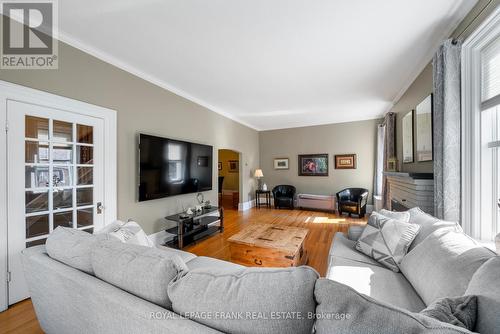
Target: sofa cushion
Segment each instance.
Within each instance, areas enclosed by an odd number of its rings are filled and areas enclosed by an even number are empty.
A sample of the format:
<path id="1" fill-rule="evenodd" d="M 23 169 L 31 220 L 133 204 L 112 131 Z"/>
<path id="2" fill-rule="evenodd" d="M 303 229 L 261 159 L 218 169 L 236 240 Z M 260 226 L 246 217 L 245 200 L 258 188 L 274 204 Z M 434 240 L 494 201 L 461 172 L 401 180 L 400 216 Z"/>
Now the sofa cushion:
<path id="1" fill-rule="evenodd" d="M 330 265 L 327 272 L 326 277 L 327 278 L 349 286 L 357 291 L 373 298 L 413 312 L 418 312 L 425 308 L 425 305 L 411 285 L 401 273 L 396 273 L 384 267 L 377 265 L 371 265 L 356 261 L 333 256 L 330 260 Z"/>
<path id="2" fill-rule="evenodd" d="M 200 256 L 192 259 L 186 263 L 189 270 L 192 270 L 200 268 L 208 268 L 229 269 L 233 269 L 238 270 L 244 268 L 244 266 L 226 261 L 221 260 L 214 258 Z"/>
<path id="3" fill-rule="evenodd" d="M 413 241 L 409 248 L 408 253 L 412 250 L 426 238 L 435 231 L 443 228 L 453 230 L 457 232 L 462 232 L 462 228 L 460 226 L 457 222 L 450 222 L 441 220 L 428 214 L 423 212 L 420 208 L 416 207 L 406 211 L 410 214 L 410 218 L 409 222 L 420 226 L 420 230 L 418 234 Z"/>
<path id="4" fill-rule="evenodd" d="M 382 267 L 382 264 L 381 264 L 372 258 L 356 250 L 356 242 L 345 237 L 343 233 L 337 232 L 334 237 L 329 253 L 330 257 L 334 256 L 368 264 Z"/>
<path id="5" fill-rule="evenodd" d="M 84 231 L 70 228 L 58 226 L 48 237 L 46 243 L 46 249 L 47 253 L 50 257 L 76 269 L 80 270 L 89 274 L 94 275 L 94 271 L 91 262 L 91 251 L 100 241 L 109 239 L 109 236 L 105 235 L 98 235 L 96 236 Z"/>
<path id="6" fill-rule="evenodd" d="M 396 211 L 391 211 L 384 209 L 382 209 L 378 212 L 381 214 L 389 218 L 398 220 L 406 222 L 409 222 L 410 218 L 410 213 L 407 211 L 398 212 Z"/>
<path id="7" fill-rule="evenodd" d="M 500 276 L 500 256 L 495 256 L 480 267 L 474 274 L 465 293 L 468 295 L 477 295 L 478 311 L 475 331 L 484 334 L 489 334 L 498 333 L 500 326 L 500 286 L 499 282 Z"/>
<path id="8" fill-rule="evenodd" d="M 487 260 L 494 256 L 493 252 L 479 245 L 464 233 L 446 229 L 440 229 L 430 235 L 408 254 L 404 258 L 400 266 L 401 270 L 427 305 L 439 298 L 461 296 L 465 292 L 474 272 Z"/>
<path id="9" fill-rule="evenodd" d="M 435 301 L 425 309 L 419 312 L 419 313 L 446 323 L 465 328 L 472 331 L 475 327 L 477 312 L 477 296 L 468 295 L 468 296 L 455 297 L 451 298 L 441 298 Z"/>
<path id="10" fill-rule="evenodd" d="M 132 221 L 124 222 L 117 220 L 101 229 L 95 232 L 95 234 L 101 234 L 106 233 L 120 241 L 126 243 L 134 244 L 144 246 L 153 247 L 154 245 L 141 227 L 137 222 Z"/>
<path id="11" fill-rule="evenodd" d="M 407 252 L 409 246 L 419 231 L 420 226 L 389 218 L 375 212 L 370 217 L 367 225 L 363 231 L 356 244 L 356 249 L 365 254 L 370 256 L 385 266 L 396 272 L 399 272 L 399 264 Z"/>
<path id="12" fill-rule="evenodd" d="M 415 334 L 422 333 L 451 334 L 471 332 L 459 327 L 453 326 L 425 316 L 398 308 L 363 295 L 345 285 L 325 279 L 319 279 L 316 283 L 314 294 L 317 302 L 316 313 L 317 320 L 315 324 L 316 334 L 344 333 L 365 334 L 373 334 L 377 333 L 392 334 L 410 333 Z"/>
<path id="13" fill-rule="evenodd" d="M 349 240 L 356 241 L 358 240 L 366 226 L 367 225 L 350 225 L 347 232 L 347 236 Z"/>
<path id="14" fill-rule="evenodd" d="M 171 302 L 167 292 L 168 283 L 178 275 L 188 270 L 185 264 L 178 256 L 154 247 L 149 247 L 123 243 L 116 240 L 106 240 L 96 245 L 92 252 L 92 265 L 96 276 L 101 279 L 139 297 L 171 310 Z"/>
<path id="15" fill-rule="evenodd" d="M 315 282 L 319 275 L 315 270 L 308 266 L 285 268 L 245 268 L 237 270 L 232 269 L 202 268 L 191 270 L 185 275 L 170 283 L 168 291 L 171 299 L 173 309 L 176 313 L 211 327 L 227 333 L 311 333 L 314 321 L 314 317 L 307 316 L 314 313 L 315 308 L 314 291 Z"/>
<path id="16" fill-rule="evenodd" d="M 169 247 L 163 246 L 158 246 L 156 247 L 162 250 L 162 251 L 170 253 L 170 254 L 179 256 L 186 264 L 197 257 L 195 254 L 191 253 L 181 250 Z"/>

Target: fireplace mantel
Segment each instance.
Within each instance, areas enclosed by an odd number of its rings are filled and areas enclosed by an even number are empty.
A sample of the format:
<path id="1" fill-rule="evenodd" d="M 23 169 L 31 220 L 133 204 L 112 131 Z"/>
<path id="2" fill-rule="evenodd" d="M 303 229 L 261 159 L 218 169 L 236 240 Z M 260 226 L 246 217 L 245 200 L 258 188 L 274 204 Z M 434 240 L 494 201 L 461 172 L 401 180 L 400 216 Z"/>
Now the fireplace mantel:
<path id="1" fill-rule="evenodd" d="M 384 172 L 385 177 L 386 175 L 388 181 L 390 209 L 399 211 L 405 208 L 407 209 L 415 207 L 420 207 L 423 211 L 433 215 L 434 213 L 434 182 L 432 173 L 412 173 L 390 172 Z"/>

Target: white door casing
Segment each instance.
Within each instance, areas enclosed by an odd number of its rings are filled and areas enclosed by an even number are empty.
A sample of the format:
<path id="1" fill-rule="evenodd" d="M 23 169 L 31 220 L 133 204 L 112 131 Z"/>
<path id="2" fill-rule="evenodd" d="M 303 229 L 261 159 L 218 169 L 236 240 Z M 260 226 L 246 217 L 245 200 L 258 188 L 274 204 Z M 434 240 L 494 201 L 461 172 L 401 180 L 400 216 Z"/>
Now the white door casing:
<path id="1" fill-rule="evenodd" d="M 14 302 L 21 298 L 24 287 L 22 280 L 16 280 L 12 277 L 11 287 L 12 293 L 9 299 L 9 284 L 7 284 L 7 272 L 10 267 L 19 268 L 20 257 L 16 257 L 17 251 L 25 245 L 24 200 L 25 175 L 24 136 L 24 113 L 73 123 L 73 129 L 79 124 L 96 126 L 94 131 L 102 136 L 94 135 L 94 139 L 103 145 L 93 145 L 94 159 L 102 159 L 102 168 L 96 167 L 94 173 L 96 188 L 94 192 L 94 206 L 97 201 L 102 202 L 105 208 L 102 214 L 97 217 L 94 209 L 94 215 L 97 225 L 103 225 L 115 220 L 117 215 L 116 210 L 116 111 L 20 86 L 0 81 L 0 119 L 5 121 L 5 131 L 0 131 L 0 274 L 2 278 L 0 282 L 0 311 L 5 310 L 10 302 Z M 17 191 L 16 198 L 22 193 L 21 200 L 16 201 L 8 195 L 13 190 Z M 73 168 L 76 184 L 76 166 Z M 22 149 L 18 150 L 12 148 L 20 145 Z M 76 201 L 75 188 L 72 201 Z M 19 220 L 19 224 L 14 224 L 13 219 Z M 77 145 L 74 140 L 69 145 Z M 14 254 L 8 254 L 9 248 Z M 9 257 L 13 263 L 9 264 Z M 19 126 L 20 121 L 23 126 Z M 17 166 L 21 160 L 21 165 Z"/>

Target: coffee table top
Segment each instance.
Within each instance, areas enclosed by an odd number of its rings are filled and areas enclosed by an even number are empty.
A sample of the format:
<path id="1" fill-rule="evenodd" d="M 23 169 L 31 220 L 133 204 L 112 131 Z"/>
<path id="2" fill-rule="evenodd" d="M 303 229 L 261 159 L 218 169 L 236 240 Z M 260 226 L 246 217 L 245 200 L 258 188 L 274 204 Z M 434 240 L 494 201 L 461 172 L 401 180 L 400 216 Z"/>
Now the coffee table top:
<path id="1" fill-rule="evenodd" d="M 295 227 L 269 224 L 252 224 L 239 232 L 228 239 L 229 242 L 257 247 L 277 249 L 294 254 L 300 247 L 303 243 L 308 233 L 308 229 Z"/>

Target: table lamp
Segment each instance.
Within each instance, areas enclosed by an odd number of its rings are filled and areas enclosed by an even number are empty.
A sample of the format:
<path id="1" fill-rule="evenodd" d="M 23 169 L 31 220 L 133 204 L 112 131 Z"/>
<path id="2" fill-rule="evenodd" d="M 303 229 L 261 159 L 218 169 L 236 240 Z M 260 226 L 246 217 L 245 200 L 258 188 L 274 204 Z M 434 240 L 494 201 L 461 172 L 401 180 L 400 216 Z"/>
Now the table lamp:
<path id="1" fill-rule="evenodd" d="M 262 170 L 263 169 L 256 169 L 254 175 L 255 178 L 257 178 L 258 184 L 258 190 L 262 190 L 262 179 L 264 176 Z"/>

